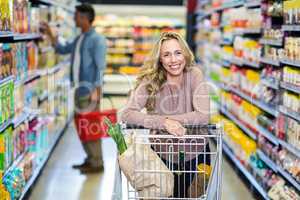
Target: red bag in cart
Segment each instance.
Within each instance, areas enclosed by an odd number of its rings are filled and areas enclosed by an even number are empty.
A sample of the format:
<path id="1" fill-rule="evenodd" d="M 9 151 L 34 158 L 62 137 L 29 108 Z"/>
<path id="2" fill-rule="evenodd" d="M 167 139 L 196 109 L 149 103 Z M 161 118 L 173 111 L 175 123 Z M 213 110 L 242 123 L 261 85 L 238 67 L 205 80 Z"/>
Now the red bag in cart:
<path id="1" fill-rule="evenodd" d="M 75 123 L 76 127 L 80 140 L 84 142 L 96 140 L 105 137 L 110 137 L 107 133 L 108 128 L 106 124 L 104 122 L 104 118 L 107 117 L 111 122 L 116 123 L 117 121 L 117 110 L 115 109 L 110 109 L 108 110 L 96 111 L 84 113 L 79 113 L 75 114 Z"/>

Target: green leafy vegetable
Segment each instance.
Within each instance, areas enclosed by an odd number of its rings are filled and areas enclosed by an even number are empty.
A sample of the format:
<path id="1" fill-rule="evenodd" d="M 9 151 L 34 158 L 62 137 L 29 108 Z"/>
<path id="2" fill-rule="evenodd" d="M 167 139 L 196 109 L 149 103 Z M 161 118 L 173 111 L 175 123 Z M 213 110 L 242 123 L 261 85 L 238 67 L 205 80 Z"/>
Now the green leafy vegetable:
<path id="1" fill-rule="evenodd" d="M 112 137 L 116 144 L 119 152 L 120 154 L 124 153 L 127 149 L 127 146 L 124 137 L 122 133 L 120 124 L 116 123 L 117 124 L 112 124 L 110 120 L 108 118 L 104 118 L 104 122 L 108 127 L 108 134 Z"/>

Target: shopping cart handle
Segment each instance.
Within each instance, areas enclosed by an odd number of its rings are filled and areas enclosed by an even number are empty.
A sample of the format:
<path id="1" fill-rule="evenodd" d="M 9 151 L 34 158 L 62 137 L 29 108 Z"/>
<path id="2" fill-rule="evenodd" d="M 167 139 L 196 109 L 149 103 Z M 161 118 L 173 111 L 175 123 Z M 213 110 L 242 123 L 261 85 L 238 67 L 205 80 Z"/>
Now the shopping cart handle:
<path id="1" fill-rule="evenodd" d="M 196 125 L 188 124 L 184 124 L 183 126 L 188 129 L 206 129 L 215 130 L 219 127 L 218 126 L 217 124 L 204 124 Z"/>
<path id="2" fill-rule="evenodd" d="M 182 125 L 187 129 L 206 129 L 215 130 L 219 127 L 218 126 L 217 124 L 204 124 L 196 125 L 188 124 L 184 124 L 186 125 Z M 143 126 L 134 124 L 128 124 L 122 123 L 121 125 L 123 129 L 148 129 Z"/>

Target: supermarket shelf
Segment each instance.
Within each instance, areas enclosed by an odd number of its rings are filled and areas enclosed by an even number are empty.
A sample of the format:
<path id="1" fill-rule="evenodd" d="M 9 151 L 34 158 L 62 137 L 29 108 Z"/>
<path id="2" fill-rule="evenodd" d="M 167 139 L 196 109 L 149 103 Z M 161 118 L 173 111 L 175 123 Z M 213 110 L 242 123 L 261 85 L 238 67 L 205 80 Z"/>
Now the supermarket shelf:
<path id="1" fill-rule="evenodd" d="M 253 0 L 251 1 L 252 0 L 248 1 L 245 3 L 245 7 L 250 8 L 258 7 L 261 6 L 261 0 Z"/>
<path id="2" fill-rule="evenodd" d="M 279 90 L 279 85 L 278 81 L 272 81 L 272 79 L 267 79 L 263 78 L 262 80 L 261 78 L 261 83 L 268 87 L 272 88 L 276 90 Z"/>
<path id="3" fill-rule="evenodd" d="M 231 151 L 225 141 L 223 141 L 223 149 L 225 153 L 232 161 L 237 167 L 245 176 L 249 181 L 261 195 L 265 200 L 269 200 L 268 196 L 265 190 L 261 187 L 253 176 L 242 164 Z"/>
<path id="4" fill-rule="evenodd" d="M 45 158 L 40 164 L 34 171 L 34 172 L 29 180 L 26 184 L 19 199 L 20 200 L 24 199 L 24 198 L 26 194 L 29 190 L 30 188 L 36 180 L 50 157 L 52 152 L 54 149 L 57 143 L 63 134 L 68 125 L 72 118 L 71 116 L 71 118 L 67 120 L 67 122 L 63 128 L 58 132 L 56 137 L 54 140 L 54 141 L 50 147 L 45 157 Z"/>
<path id="5" fill-rule="evenodd" d="M 280 112 L 298 121 L 299 123 L 300 121 L 300 114 L 294 111 L 283 106 L 280 106 L 279 108 Z"/>
<path id="6" fill-rule="evenodd" d="M 223 40 L 220 42 L 220 45 L 224 45 L 231 46 L 232 44 L 232 42 L 231 41 Z"/>
<path id="7" fill-rule="evenodd" d="M 220 27 L 230 26 L 229 25 L 229 24 L 225 22 L 221 22 Z"/>
<path id="8" fill-rule="evenodd" d="M 295 67 L 299 67 L 300 69 L 300 61 L 294 61 L 287 59 L 281 59 L 280 62 L 284 64 L 290 65 Z"/>
<path id="9" fill-rule="evenodd" d="M 231 91 L 235 93 L 237 95 L 248 101 L 258 107 L 272 115 L 276 117 L 278 117 L 279 113 L 276 109 L 276 108 L 270 106 L 265 103 L 261 102 L 258 100 L 254 99 L 251 97 L 234 88 L 231 88 Z"/>
<path id="10" fill-rule="evenodd" d="M 220 60 L 216 60 L 209 58 L 204 60 L 208 60 L 210 63 L 214 63 L 220 65 L 222 67 L 230 67 L 230 62 L 228 62 L 228 61 L 224 59 Z"/>
<path id="11" fill-rule="evenodd" d="M 278 172 L 291 184 L 299 191 L 300 191 L 300 183 L 299 183 L 287 172 L 278 165 L 273 162 L 275 161 L 273 161 L 260 150 L 258 148 L 256 152 L 258 154 L 261 159 L 262 160 L 275 172 L 277 173 Z"/>
<path id="12" fill-rule="evenodd" d="M 32 40 L 41 38 L 41 35 L 36 33 L 27 33 L 23 34 L 15 34 L 14 33 L 13 38 L 15 41 L 26 40 Z"/>
<path id="13" fill-rule="evenodd" d="M 42 76 L 44 76 L 48 74 L 52 74 L 62 69 L 69 61 L 69 59 L 67 59 L 63 61 L 51 68 L 40 69 L 31 71 L 28 75 L 28 77 L 23 80 L 19 80 L 15 81 L 15 86 L 19 86 L 21 84 L 26 84 Z"/>
<path id="14" fill-rule="evenodd" d="M 283 25 L 282 28 L 283 31 L 300 31 L 300 25 Z"/>
<path id="15" fill-rule="evenodd" d="M 34 111 L 36 112 L 32 111 L 32 113 L 31 111 L 28 119 L 28 121 L 32 121 L 34 119 L 38 117 L 39 111 Z"/>
<path id="16" fill-rule="evenodd" d="M 228 61 L 224 59 L 223 59 L 219 64 L 224 67 L 225 67 L 229 68 L 231 63 Z"/>
<path id="17" fill-rule="evenodd" d="M 222 106 L 219 107 L 219 108 L 221 112 L 222 113 L 236 124 L 249 136 L 253 139 L 256 140 L 257 138 L 256 134 L 255 134 L 248 128 L 243 124 L 233 115 L 225 108 Z"/>
<path id="18" fill-rule="evenodd" d="M 233 44 L 232 41 L 222 40 L 220 43 L 220 45 L 229 45 L 229 46 Z"/>
<path id="19" fill-rule="evenodd" d="M 223 83 L 216 83 L 218 87 L 220 87 L 222 90 L 226 91 L 230 91 L 230 87 L 229 87 Z"/>
<path id="20" fill-rule="evenodd" d="M 199 0 L 199 5 L 203 6 L 209 4 L 210 2 L 210 0 L 201 0 L 200 2 Z"/>
<path id="21" fill-rule="evenodd" d="M 128 49 L 119 49 L 121 50 L 115 49 L 110 49 L 106 52 L 109 54 L 134 54 L 134 50 Z"/>
<path id="22" fill-rule="evenodd" d="M 237 36 L 241 35 L 256 34 L 260 34 L 262 33 L 262 29 L 260 28 L 248 28 L 242 29 L 238 28 L 240 29 L 236 29 L 233 31 L 233 35 Z"/>
<path id="23" fill-rule="evenodd" d="M 13 37 L 14 34 L 11 32 L 1 32 L 0 30 L 0 40 L 2 38 L 6 39 L 4 38 L 9 38 Z"/>
<path id="24" fill-rule="evenodd" d="M 259 40 L 260 44 L 269 45 L 281 47 L 283 44 L 283 40 L 281 39 L 277 40 L 271 39 L 268 39 L 262 38 Z"/>
<path id="25" fill-rule="evenodd" d="M 292 185 L 299 191 L 300 191 L 300 183 L 295 180 L 291 175 L 279 166 L 278 167 L 278 171 L 287 181 L 288 179 L 288 182 Z"/>
<path id="26" fill-rule="evenodd" d="M 37 70 L 37 73 L 42 77 L 47 75 L 48 73 L 48 68 L 44 69 Z"/>
<path id="27" fill-rule="evenodd" d="M 279 144 L 279 139 L 263 127 L 259 126 L 256 127 L 260 134 L 261 134 L 274 144 L 277 145 Z"/>
<path id="28" fill-rule="evenodd" d="M 46 100 L 47 100 L 49 95 L 48 92 L 44 92 L 39 98 L 39 103 L 41 103 Z"/>
<path id="29" fill-rule="evenodd" d="M 214 8 L 213 11 L 219 11 L 230 8 L 239 7 L 244 5 L 244 2 L 242 1 L 237 2 L 225 3 L 225 4 L 218 8 Z"/>
<path id="30" fill-rule="evenodd" d="M 15 87 L 17 87 L 21 85 L 22 84 L 26 84 L 40 77 L 41 76 L 42 76 L 41 70 L 33 70 L 35 71 L 31 71 L 29 75 L 28 73 L 28 77 L 20 80 L 15 80 Z"/>
<path id="31" fill-rule="evenodd" d="M 274 162 L 274 161 L 270 159 L 266 154 L 259 149 L 257 149 L 256 152 L 262 161 L 271 169 L 275 172 L 279 171 L 278 170 L 277 166 Z"/>
<path id="32" fill-rule="evenodd" d="M 261 57 L 260 60 L 260 62 L 267 64 L 269 64 L 275 66 L 280 66 L 280 61 L 269 59 L 271 58 Z"/>
<path id="33" fill-rule="evenodd" d="M 3 179 L 6 175 L 7 177 L 8 172 L 9 172 L 15 168 L 20 162 L 21 161 L 23 160 L 27 152 L 26 151 L 24 152 L 15 159 L 8 169 L 6 169 L 3 175 Z"/>
<path id="34" fill-rule="evenodd" d="M 47 70 L 47 74 L 52 74 L 57 72 L 63 68 L 67 66 L 66 65 L 70 62 L 69 58 L 66 59 L 57 64 L 51 68 L 48 68 Z M 41 73 L 43 73 L 42 70 Z"/>
<path id="35" fill-rule="evenodd" d="M 209 78 L 208 77 L 208 81 L 217 87 L 223 90 L 228 91 L 231 89 L 223 83 L 217 82 L 219 81 L 214 81 L 213 79 Z"/>
<path id="36" fill-rule="evenodd" d="M 57 65 L 49 69 L 48 68 L 48 73 L 46 74 L 53 74 L 57 72 L 63 67 L 62 63 L 61 63 Z"/>
<path id="37" fill-rule="evenodd" d="M 21 115 L 16 118 L 14 118 L 12 123 L 13 123 L 15 129 L 17 127 L 27 119 L 28 119 L 28 118 L 30 114 L 29 113 L 24 111 Z"/>
<path id="38" fill-rule="evenodd" d="M 40 77 L 40 73 L 39 75 L 38 71 L 33 71 L 35 72 L 31 72 L 33 73 L 27 76 L 29 77 L 24 81 L 24 84 L 27 84 L 33 81 L 34 80 L 39 78 Z"/>
<path id="39" fill-rule="evenodd" d="M 246 28 L 242 31 L 244 35 L 245 34 L 261 34 L 262 33 L 262 29 L 260 28 Z"/>
<path id="40" fill-rule="evenodd" d="M 300 94 L 300 87 L 298 86 L 292 85 L 294 84 L 287 83 L 282 81 L 280 84 L 281 88 L 283 88 L 290 91 L 294 92 L 298 94 Z"/>
<path id="41" fill-rule="evenodd" d="M 58 1 L 50 0 L 29 0 L 33 3 L 36 3 L 48 5 L 56 6 L 64 9 L 70 12 L 75 12 L 75 9 L 74 8 L 70 8 L 73 6 L 62 4 L 64 3 L 61 3 L 57 0 Z"/>
<path id="42" fill-rule="evenodd" d="M 0 126 L 0 135 L 7 127 L 8 129 L 8 126 L 12 124 L 12 120 L 10 119 L 8 120 L 7 120 L 1 125 Z"/>
<path id="43" fill-rule="evenodd" d="M 118 40 L 122 38 L 123 39 L 131 39 L 135 36 L 131 35 L 118 35 L 120 36 L 116 35 L 106 35 L 104 36 L 108 39 L 114 40 Z"/>
<path id="44" fill-rule="evenodd" d="M 286 149 L 290 152 L 292 153 L 299 158 L 300 158 L 300 149 L 298 149 L 290 144 L 282 140 L 279 140 L 280 145 Z"/>
<path id="45" fill-rule="evenodd" d="M 207 17 L 211 15 L 213 13 L 210 11 L 199 10 L 198 12 L 197 10 L 197 16 L 198 14 L 197 19 L 198 22 Z"/>
<path id="46" fill-rule="evenodd" d="M 104 75 L 104 82 L 110 83 L 111 82 L 123 82 L 128 83 L 128 82 L 132 83 L 136 81 L 137 76 L 133 75 L 128 75 L 116 74 L 113 74 L 109 75 Z"/>
<path id="47" fill-rule="evenodd" d="M 260 68 L 260 64 L 255 62 L 251 62 L 247 60 L 244 59 L 243 62 L 243 64 L 249 66 L 253 68 Z"/>
<path id="48" fill-rule="evenodd" d="M 129 91 L 134 87 L 136 80 L 136 76 L 134 75 L 116 74 L 109 74 L 111 75 L 106 74 L 105 76 L 104 74 L 104 79 L 103 94 L 106 95 L 117 95 L 115 96 L 125 95 L 127 96 Z M 119 86 L 121 85 L 122 87 Z"/>
<path id="49" fill-rule="evenodd" d="M 234 64 L 242 66 L 244 63 L 243 62 L 244 60 L 235 56 L 234 55 L 230 61 L 233 65 Z"/>
<path id="50" fill-rule="evenodd" d="M 233 34 L 233 35 L 240 36 L 238 35 L 243 35 L 244 33 L 244 29 L 234 29 Z"/>
<path id="51" fill-rule="evenodd" d="M 14 76 L 9 76 L 1 80 L 0 81 L 0 85 L 4 84 L 12 80 L 14 80 Z"/>

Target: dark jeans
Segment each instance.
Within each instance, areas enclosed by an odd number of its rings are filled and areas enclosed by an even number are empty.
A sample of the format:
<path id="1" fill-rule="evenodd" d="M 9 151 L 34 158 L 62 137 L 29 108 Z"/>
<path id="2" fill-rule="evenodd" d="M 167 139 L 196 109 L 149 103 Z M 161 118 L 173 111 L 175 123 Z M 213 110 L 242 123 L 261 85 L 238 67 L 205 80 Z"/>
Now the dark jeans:
<path id="1" fill-rule="evenodd" d="M 177 173 L 173 173 L 174 175 L 174 192 L 173 197 L 176 198 L 187 198 L 187 192 L 193 180 L 195 173 L 183 173 L 179 174 Z M 170 163 L 166 160 L 162 158 L 161 157 L 162 160 L 166 165 L 171 170 L 191 171 L 195 171 L 197 170 L 197 166 L 201 163 L 206 163 L 204 164 L 210 165 L 211 161 L 210 159 L 210 155 L 199 154 L 198 156 L 198 160 L 195 158 L 189 161 L 181 163 Z M 210 152 L 209 144 L 207 144 L 205 148 L 206 152 Z"/>

